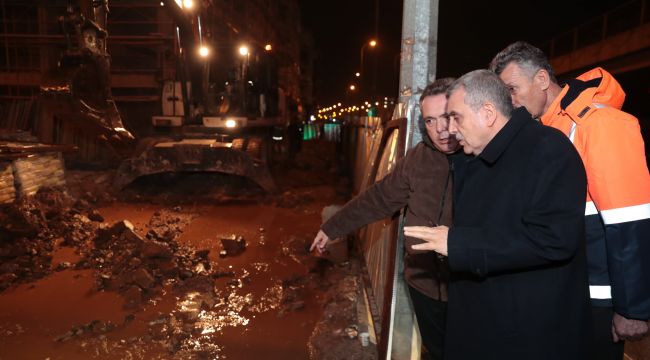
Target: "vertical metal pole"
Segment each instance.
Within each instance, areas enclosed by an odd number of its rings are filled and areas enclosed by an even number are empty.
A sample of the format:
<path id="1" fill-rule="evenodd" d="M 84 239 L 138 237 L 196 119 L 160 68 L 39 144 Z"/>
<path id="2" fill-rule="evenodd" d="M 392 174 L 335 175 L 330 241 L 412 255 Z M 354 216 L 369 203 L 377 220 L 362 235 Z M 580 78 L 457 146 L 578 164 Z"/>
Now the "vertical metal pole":
<path id="1" fill-rule="evenodd" d="M 400 113 L 396 115 L 409 117 L 409 131 L 412 136 L 407 141 L 407 147 L 413 146 L 422 139 L 417 124 L 419 113 L 418 98 L 424 88 L 436 78 L 437 47 L 438 37 L 438 8 L 439 0 L 404 0 L 401 54 L 399 92 Z"/>
<path id="2" fill-rule="evenodd" d="M 187 88 L 187 81 L 188 77 L 187 70 L 187 65 L 188 57 L 186 57 L 186 51 L 183 46 L 183 42 L 181 40 L 180 30 L 179 26 L 176 26 L 176 35 L 178 47 L 178 69 L 179 73 L 177 75 L 181 83 L 181 93 L 183 98 L 184 124 L 187 124 L 191 118 L 190 109 L 190 103 L 189 92 Z M 164 99 L 161 100 L 164 102 Z"/>
<path id="3" fill-rule="evenodd" d="M 408 117 L 408 133 L 406 139 L 406 147 L 410 148 L 419 142 L 422 136 L 418 125 L 420 116 L 419 97 L 424 88 L 435 79 L 436 75 L 438 20 L 438 10 L 439 0 L 404 0 L 402 32 L 401 60 L 399 94 L 399 105 L 396 110 L 396 117 Z M 420 341 L 417 335 L 417 327 L 414 314 L 408 293 L 408 288 L 403 276 L 403 254 L 404 240 L 401 227 L 395 254 L 395 266 L 390 314 L 390 324 L 388 336 L 388 346 L 386 354 L 386 359 L 411 359 L 420 357 Z M 399 223 L 403 223 L 403 215 Z"/>
<path id="4" fill-rule="evenodd" d="M 200 15 L 197 16 L 198 23 L 198 27 L 199 43 L 200 46 L 203 46 L 202 26 L 201 19 Z"/>

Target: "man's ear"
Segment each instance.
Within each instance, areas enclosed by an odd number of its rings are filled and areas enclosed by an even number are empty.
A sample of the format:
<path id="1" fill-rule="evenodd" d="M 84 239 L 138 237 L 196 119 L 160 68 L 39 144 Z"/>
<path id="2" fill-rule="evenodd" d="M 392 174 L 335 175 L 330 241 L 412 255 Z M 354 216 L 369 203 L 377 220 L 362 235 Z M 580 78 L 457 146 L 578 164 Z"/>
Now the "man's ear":
<path id="1" fill-rule="evenodd" d="M 492 127 L 496 121 L 497 117 L 497 110 L 493 103 L 487 102 L 482 106 L 482 108 L 481 109 L 483 113 L 485 121 L 485 123 L 488 127 Z"/>
<path id="2" fill-rule="evenodd" d="M 536 73 L 533 78 L 533 83 L 537 85 L 542 91 L 546 91 L 549 88 L 550 84 L 550 76 L 547 70 L 543 69 L 539 69 Z"/>

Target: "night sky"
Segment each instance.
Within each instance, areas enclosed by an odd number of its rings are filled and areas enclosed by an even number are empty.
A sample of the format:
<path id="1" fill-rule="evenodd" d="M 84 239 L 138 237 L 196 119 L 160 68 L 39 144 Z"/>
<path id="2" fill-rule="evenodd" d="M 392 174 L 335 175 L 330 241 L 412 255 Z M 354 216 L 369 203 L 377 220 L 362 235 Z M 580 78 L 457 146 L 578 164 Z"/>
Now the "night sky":
<path id="1" fill-rule="evenodd" d="M 488 1 L 464 1 L 440 0 L 439 19 L 438 77 L 457 76 L 475 69 L 485 67 L 496 53 L 510 43 L 517 40 L 525 40 L 540 46 L 546 40 L 594 17 L 627 1 L 617 0 L 564 0 L 526 1 L 522 0 Z M 317 59 L 315 69 L 315 97 L 318 105 L 326 106 L 336 101 L 344 101 L 346 88 L 355 81 L 354 74 L 359 66 L 359 51 L 362 45 L 375 36 L 375 0 L 334 0 L 326 1 L 300 0 L 304 27 L 314 35 L 317 51 Z M 396 97 L 398 89 L 398 74 L 403 2 L 394 0 L 379 0 L 378 48 L 364 50 L 365 67 L 372 69 L 373 61 L 378 61 L 377 91 L 379 95 Z M 539 8 L 532 8 L 532 4 L 537 4 Z"/>

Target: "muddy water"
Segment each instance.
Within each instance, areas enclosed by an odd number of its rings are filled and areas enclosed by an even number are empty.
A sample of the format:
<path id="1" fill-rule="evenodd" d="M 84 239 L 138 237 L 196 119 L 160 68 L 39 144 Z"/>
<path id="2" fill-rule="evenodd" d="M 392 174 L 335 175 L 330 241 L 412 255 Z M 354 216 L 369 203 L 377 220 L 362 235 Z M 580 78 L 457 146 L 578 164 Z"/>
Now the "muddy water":
<path id="1" fill-rule="evenodd" d="M 118 294 L 111 292 L 97 292 L 95 284 L 95 275 L 92 270 L 75 270 L 69 269 L 52 274 L 36 282 L 11 288 L 0 294 L 0 359 L 78 359 L 99 358 L 114 359 L 137 358 L 160 358 L 165 353 L 158 348 L 146 346 L 136 352 L 128 348 L 122 340 L 138 336 L 145 328 L 146 318 L 153 318 L 152 312 L 161 310 L 159 305 L 149 304 L 139 315 L 142 321 L 125 322 L 128 313 L 123 310 L 124 299 Z M 80 258 L 71 247 L 61 247 L 53 253 L 52 263 L 54 267 L 63 262 L 75 263 Z M 93 322 L 116 327 L 115 331 L 105 333 L 101 331 L 87 332 L 71 338 L 71 331 Z M 130 354 L 139 354 L 134 358 Z"/>
<path id="2" fill-rule="evenodd" d="M 237 319 L 232 326 L 224 326 L 219 341 L 223 346 L 223 354 L 232 359 L 261 358 L 286 359 L 301 359 L 308 358 L 306 345 L 314 324 L 320 313 L 312 296 L 304 296 L 304 309 L 297 311 L 280 314 L 278 301 L 274 301 L 274 291 L 282 291 L 282 281 L 307 275 L 307 267 L 295 261 L 287 247 L 300 247 L 303 242 L 295 238 L 310 236 L 318 225 L 318 217 L 299 214 L 291 210 L 281 209 L 265 206 L 252 208 L 248 206 L 235 206 L 226 208 L 204 208 L 198 209 L 202 214 L 184 233 L 179 240 L 202 248 L 209 247 L 212 255 L 217 255 L 221 245 L 215 240 L 232 233 L 243 235 L 249 244 L 245 253 L 236 257 L 228 257 L 217 260 L 218 265 L 229 269 L 244 270 L 250 273 L 250 282 L 244 282 L 240 288 L 229 291 L 230 296 L 241 298 L 250 294 L 255 299 L 263 299 L 250 311 L 239 312 L 243 319 Z"/>
<path id="3" fill-rule="evenodd" d="M 95 277 L 92 270 L 62 270 L 36 282 L 12 288 L 0 294 L 0 359 L 126 359 L 208 358 L 243 359 L 259 358 L 270 359 L 308 359 L 307 341 L 322 310 L 317 301 L 321 295 L 307 284 L 311 260 L 306 254 L 305 248 L 320 223 L 320 209 L 335 197 L 331 188 L 321 187 L 309 192 L 314 201 L 292 208 L 279 208 L 272 205 L 249 204 L 216 206 L 183 206 L 183 210 L 197 215 L 184 230 L 177 242 L 201 249 L 210 249 L 211 265 L 225 271 L 233 271 L 233 276 L 216 279 L 214 283 L 216 303 L 201 301 L 206 295 L 195 291 L 180 293 L 171 290 L 172 284 L 137 310 L 124 310 L 124 298 L 115 292 L 96 292 Z M 148 220 L 164 206 L 116 203 L 110 207 L 99 210 L 107 223 L 127 219 L 133 223 L 139 233 L 146 234 Z M 167 320 L 192 316 L 190 338 L 175 339 L 181 344 L 171 353 L 169 339 L 159 335 L 159 329 L 176 326 L 187 329 L 188 325 Z M 219 257 L 220 239 L 232 234 L 241 235 L 247 242 L 247 249 L 237 256 Z M 78 257 L 70 248 L 62 248 L 54 254 L 53 266 L 65 261 L 74 263 Z M 98 328 L 84 326 L 93 322 L 103 325 Z M 172 327 L 166 334 L 175 332 Z"/>
<path id="4" fill-rule="evenodd" d="M 118 323 L 122 321 L 123 313 L 121 309 L 123 301 L 117 294 L 107 293 L 95 293 L 91 291 L 94 278 L 91 270 L 84 271 L 63 271 L 31 284 L 22 285 L 4 292 L 0 297 L 0 344 L 2 359 L 53 359 L 80 358 L 82 355 L 75 344 L 54 342 L 56 337 L 69 331 L 73 326 L 87 323 L 96 319 Z"/>

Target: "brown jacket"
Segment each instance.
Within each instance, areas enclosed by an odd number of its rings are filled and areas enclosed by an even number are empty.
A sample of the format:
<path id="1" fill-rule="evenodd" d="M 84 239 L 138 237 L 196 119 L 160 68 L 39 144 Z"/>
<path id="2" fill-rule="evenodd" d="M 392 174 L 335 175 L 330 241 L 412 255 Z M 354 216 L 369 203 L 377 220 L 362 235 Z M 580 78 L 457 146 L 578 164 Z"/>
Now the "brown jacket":
<path id="1" fill-rule="evenodd" d="M 370 187 L 347 203 L 339 212 L 322 225 L 321 229 L 332 239 L 342 236 L 372 222 L 388 217 L 407 205 L 405 226 L 432 226 L 437 224 L 440 216 L 439 225 L 451 225 L 452 201 L 452 180 L 448 178 L 450 166 L 447 156 L 435 149 L 427 137 L 407 153 L 405 157 L 398 162 L 394 170 L 379 182 Z M 447 301 L 448 266 L 446 260 L 440 260 L 434 252 L 412 250 L 410 246 L 422 241 L 405 236 L 405 256 L 404 275 L 408 284 L 422 293 L 434 299 Z M 440 217 L 443 194 L 446 188 L 444 208 Z"/>

